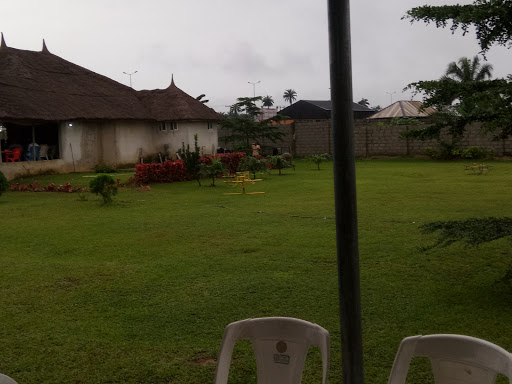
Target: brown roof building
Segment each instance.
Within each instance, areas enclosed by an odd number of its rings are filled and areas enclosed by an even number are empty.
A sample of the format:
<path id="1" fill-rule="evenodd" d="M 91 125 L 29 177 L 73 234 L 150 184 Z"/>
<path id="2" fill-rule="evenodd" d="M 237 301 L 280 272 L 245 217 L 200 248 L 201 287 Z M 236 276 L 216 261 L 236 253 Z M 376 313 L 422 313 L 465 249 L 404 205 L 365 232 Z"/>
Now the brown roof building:
<path id="1" fill-rule="evenodd" d="M 169 158 L 183 145 L 193 144 L 193 136 L 197 133 L 199 137 L 199 144 L 205 153 L 214 153 L 218 143 L 216 123 L 224 118 L 203 103 L 187 94 L 176 86 L 173 79 L 166 89 L 147 90 L 139 91 L 56 56 L 49 51 L 44 41 L 42 50 L 38 52 L 8 47 L 2 34 L 0 40 L 0 135 L 2 150 L 15 146 L 25 147 L 31 142 L 48 145 L 52 150 L 53 158 L 73 162 L 75 170 L 88 169 L 99 164 L 131 164 L 160 153 Z"/>

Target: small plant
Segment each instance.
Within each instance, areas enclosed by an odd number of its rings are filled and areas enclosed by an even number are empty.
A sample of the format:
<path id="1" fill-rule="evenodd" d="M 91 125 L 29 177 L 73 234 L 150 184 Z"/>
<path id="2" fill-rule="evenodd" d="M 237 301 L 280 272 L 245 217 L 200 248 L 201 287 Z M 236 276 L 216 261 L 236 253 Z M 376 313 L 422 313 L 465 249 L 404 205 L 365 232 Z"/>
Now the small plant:
<path id="1" fill-rule="evenodd" d="M 279 175 L 283 175 L 281 170 L 285 168 L 293 168 L 294 166 L 292 161 L 292 157 L 290 154 L 286 153 L 285 154 L 279 155 L 274 156 L 270 157 L 270 168 L 279 170 Z"/>
<path id="2" fill-rule="evenodd" d="M 440 142 L 439 150 L 429 147 L 425 148 L 425 153 L 431 158 L 437 160 L 445 160 L 468 159 L 475 160 L 490 159 L 494 159 L 494 149 L 486 149 L 482 147 L 478 146 L 473 146 L 466 148 L 461 148 L 455 145 L 444 142 Z"/>
<path id="3" fill-rule="evenodd" d="M 9 188 L 9 183 L 8 183 L 6 178 L 4 174 L 0 171 L 0 197 L 4 191 L 5 193 Z"/>
<path id="4" fill-rule="evenodd" d="M 215 186 L 215 181 L 216 177 L 225 173 L 226 173 L 226 165 L 222 162 L 220 158 L 212 157 L 211 160 L 211 164 L 203 163 L 200 164 L 200 175 L 205 178 L 211 178 L 212 180 L 211 186 Z"/>
<path id="5" fill-rule="evenodd" d="M 100 194 L 102 196 L 104 204 L 108 204 L 112 203 L 112 196 L 117 194 L 117 187 L 116 183 L 112 177 L 106 174 L 102 174 L 91 180 L 90 185 L 90 192 L 95 193 L 96 195 Z"/>
<path id="6" fill-rule="evenodd" d="M 107 165 L 98 165 L 94 168 L 96 174 L 97 173 L 115 173 L 118 171 Z"/>
<path id="7" fill-rule="evenodd" d="M 88 198 L 84 191 L 80 191 L 79 193 L 78 191 L 78 195 L 79 201 L 88 201 Z"/>
<path id="8" fill-rule="evenodd" d="M 251 156 L 247 156 L 242 158 L 239 164 L 239 171 L 247 171 L 253 174 L 253 178 L 256 178 L 256 172 L 267 172 L 267 163 L 265 159 Z"/>
<path id="9" fill-rule="evenodd" d="M 325 154 L 317 154 L 307 157 L 307 160 L 312 162 L 317 165 L 317 169 L 320 170 L 320 165 L 322 162 L 330 160 L 330 155 L 327 153 L 323 153 Z"/>

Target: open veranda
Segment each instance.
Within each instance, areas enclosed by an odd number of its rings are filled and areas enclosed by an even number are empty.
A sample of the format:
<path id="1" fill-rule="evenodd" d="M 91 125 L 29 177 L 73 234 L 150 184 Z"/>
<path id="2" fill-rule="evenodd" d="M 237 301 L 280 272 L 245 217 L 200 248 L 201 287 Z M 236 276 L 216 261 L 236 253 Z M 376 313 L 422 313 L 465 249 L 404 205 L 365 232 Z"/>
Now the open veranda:
<path id="1" fill-rule="evenodd" d="M 121 188 L 112 205 L 101 205 L 101 199 L 90 193 L 85 199 L 76 193 L 8 192 L 0 197 L 0 209 L 2 218 L 0 264 L 0 371 L 23 383 L 212 383 L 223 331 L 227 323 L 251 317 L 288 316 L 315 322 L 330 331 L 332 347 L 330 383 L 341 383 L 341 374 L 332 163 L 324 163 L 318 171 L 316 165 L 299 160 L 295 169 L 285 169 L 283 176 L 258 174 L 264 180 L 247 188 L 266 194 L 239 196 L 223 194 L 234 190 L 229 184 L 220 183 L 215 187 L 200 186 L 195 182 L 151 185 L 151 190 Z M 505 238 L 473 249 L 457 244 L 424 252 L 418 248 L 433 243 L 434 237 L 420 234 L 418 225 L 433 221 L 511 215 L 512 163 L 491 161 L 492 171 L 483 175 L 467 175 L 462 163 L 395 159 L 391 160 L 362 160 L 357 162 L 357 181 L 365 377 L 368 383 L 386 383 L 399 342 L 405 337 L 418 334 L 453 333 L 483 338 L 512 351 L 512 295 L 498 283 L 511 261 L 510 243 Z M 236 383 L 256 382 L 254 357 L 249 343 L 237 343 L 229 382 Z M 320 351 L 312 349 L 306 362 L 303 383 L 321 382 Z M 24 178 L 24 182 L 88 184 L 90 179 L 81 174 Z M 412 383 L 432 382 L 430 377 L 421 371 L 421 360 L 409 376 Z M 130 175 L 112 176 L 126 180 Z"/>

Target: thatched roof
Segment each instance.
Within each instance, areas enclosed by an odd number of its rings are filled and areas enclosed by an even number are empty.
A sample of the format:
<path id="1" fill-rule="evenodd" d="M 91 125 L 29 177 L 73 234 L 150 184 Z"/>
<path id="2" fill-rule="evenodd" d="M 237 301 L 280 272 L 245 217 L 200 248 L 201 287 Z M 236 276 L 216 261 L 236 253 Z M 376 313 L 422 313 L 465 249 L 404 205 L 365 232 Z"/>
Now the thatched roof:
<path id="1" fill-rule="evenodd" d="M 113 120 L 117 119 L 158 120 L 221 120 L 222 116 L 177 88 L 173 82 L 167 90 L 136 91 L 113 80 L 67 61 L 49 52 L 43 40 L 43 49 L 39 52 L 15 49 L 7 46 L 2 34 L 0 42 L 0 121 L 26 120 L 41 121 L 61 121 L 77 119 L 98 119 Z"/>
<path id="2" fill-rule="evenodd" d="M 196 99 L 190 96 L 184 92 L 175 85 L 174 80 L 172 80 L 168 88 L 161 90 L 144 90 L 138 92 L 138 96 L 146 107 L 151 111 L 151 115 L 158 121 L 175 120 L 207 120 L 209 121 L 222 120 L 222 116 Z"/>

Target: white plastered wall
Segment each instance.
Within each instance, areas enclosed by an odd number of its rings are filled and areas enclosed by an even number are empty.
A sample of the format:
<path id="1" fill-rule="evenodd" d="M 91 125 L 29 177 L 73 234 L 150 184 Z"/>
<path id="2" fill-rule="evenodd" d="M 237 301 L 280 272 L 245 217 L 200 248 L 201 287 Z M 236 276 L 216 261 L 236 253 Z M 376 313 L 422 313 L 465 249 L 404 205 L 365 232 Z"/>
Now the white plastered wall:
<path id="1" fill-rule="evenodd" d="M 189 144 L 193 149 L 194 141 L 194 135 L 198 134 L 198 145 L 201 149 L 202 154 L 214 154 L 218 145 L 218 131 L 216 122 L 211 124 L 212 129 L 208 129 L 208 122 L 178 122 L 176 130 L 161 131 L 159 123 L 146 121 L 103 121 L 99 122 L 87 121 L 62 122 L 59 127 L 60 147 L 60 157 L 67 163 L 72 164 L 75 171 L 85 171 L 93 169 L 95 165 L 104 164 L 113 166 L 120 165 L 132 165 L 138 163 L 140 154 L 145 157 L 159 153 L 164 153 L 166 144 L 171 158 L 175 159 L 176 153 L 183 145 Z"/>

